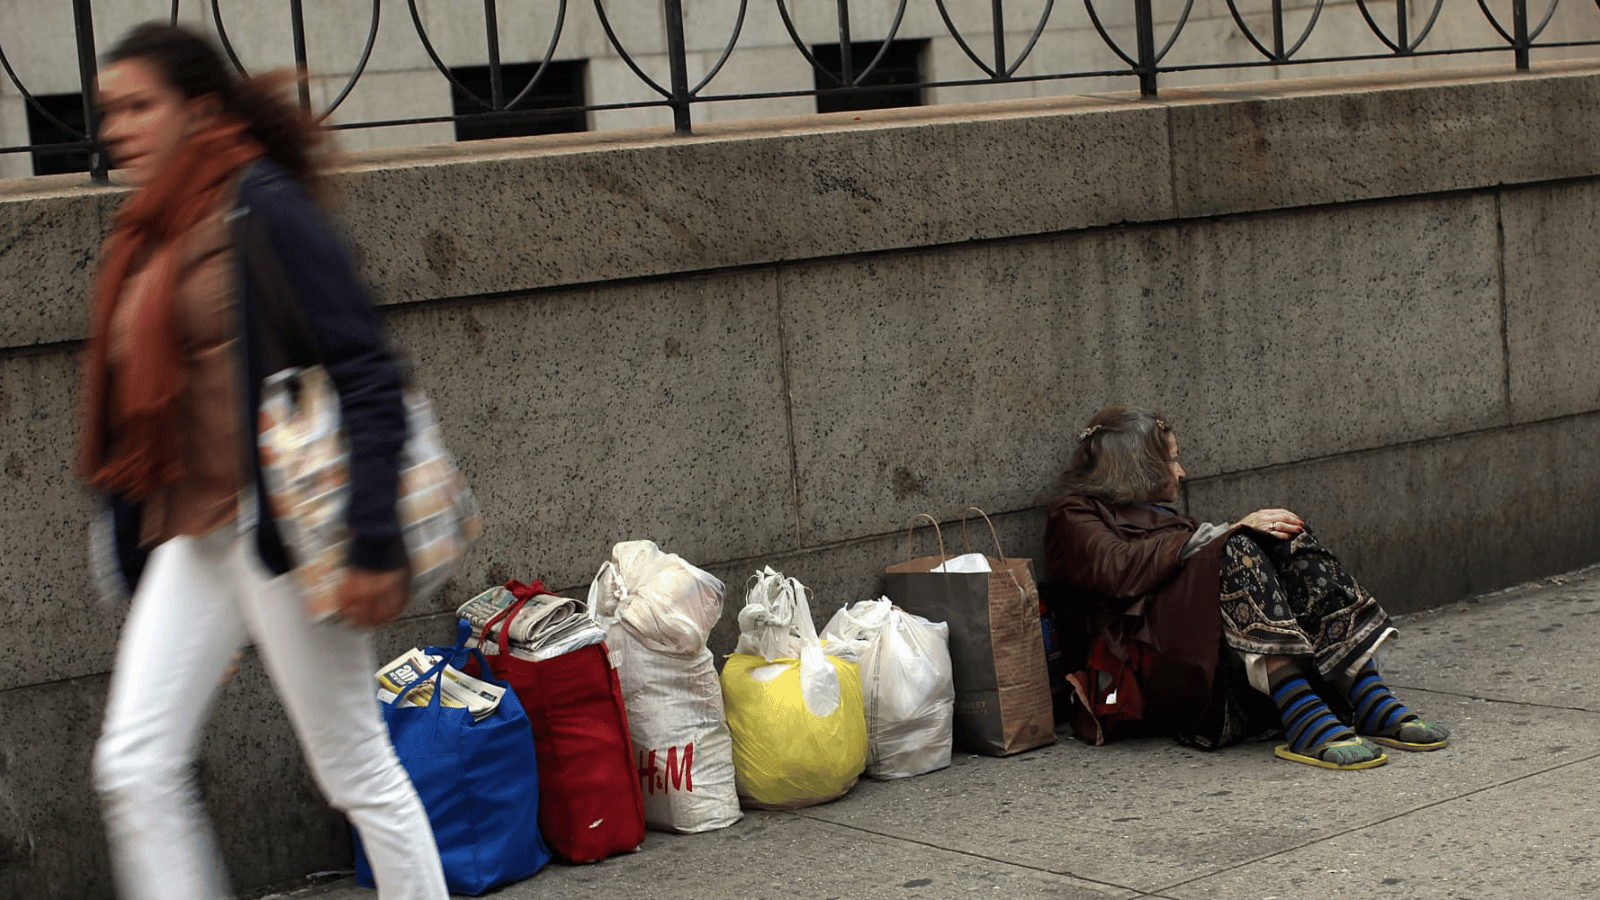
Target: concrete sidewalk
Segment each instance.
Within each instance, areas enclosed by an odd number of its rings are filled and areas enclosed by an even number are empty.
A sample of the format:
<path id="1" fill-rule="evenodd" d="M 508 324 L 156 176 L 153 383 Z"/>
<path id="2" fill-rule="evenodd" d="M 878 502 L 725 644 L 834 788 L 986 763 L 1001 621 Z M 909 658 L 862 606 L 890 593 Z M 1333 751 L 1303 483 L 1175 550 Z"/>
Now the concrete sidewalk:
<path id="1" fill-rule="evenodd" d="M 841 801 L 793 812 L 752 812 L 730 829 L 692 837 L 652 833 L 638 853 L 583 867 L 555 865 L 492 896 L 506 900 L 708 900 L 1026 898 L 1171 898 L 1175 900 L 1297 900 L 1322 897 L 1489 898 L 1566 897 L 1600 894 L 1600 702 L 1594 691 L 1600 672 L 1600 570 L 1591 569 L 1404 618 L 1386 673 L 1402 699 L 1456 731 L 1451 747 L 1432 753 L 1390 752 L 1390 765 L 1360 773 L 1322 771 L 1276 759 L 1266 743 L 1204 753 L 1164 740 L 1138 740 L 1096 748 L 1065 738 L 1052 747 L 1001 760 L 960 754 L 945 771 L 896 782 L 863 782 Z M 346 879 L 271 896 L 297 900 L 371 900 L 375 895 Z"/>

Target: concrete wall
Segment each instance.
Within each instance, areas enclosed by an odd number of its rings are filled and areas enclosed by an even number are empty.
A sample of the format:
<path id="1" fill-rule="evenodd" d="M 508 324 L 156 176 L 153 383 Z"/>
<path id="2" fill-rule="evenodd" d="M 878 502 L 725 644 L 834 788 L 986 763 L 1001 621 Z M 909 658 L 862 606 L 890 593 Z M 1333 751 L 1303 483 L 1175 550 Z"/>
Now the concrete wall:
<path id="1" fill-rule="evenodd" d="M 741 582 L 768 563 L 814 587 L 817 617 L 878 592 L 878 572 L 905 555 L 904 525 L 917 512 L 937 516 L 954 546 L 967 505 L 989 509 L 1009 555 L 1039 556 L 1043 497 L 1081 423 L 1105 401 L 1159 406 L 1183 435 L 1192 513 L 1221 520 L 1269 503 L 1300 510 L 1395 612 L 1600 560 L 1600 382 L 1587 352 L 1597 321 L 1589 279 L 1600 212 L 1600 70 L 1565 67 L 1524 76 L 1463 72 L 1170 91 L 1159 104 L 1112 96 L 717 125 L 685 140 L 654 131 L 499 142 L 355 158 L 340 177 L 342 212 L 399 343 L 415 356 L 491 527 L 455 588 L 380 633 L 380 653 L 447 637 L 450 609 L 477 589 L 515 576 L 581 592 L 614 541 L 645 536 L 707 567 L 733 585 L 715 649 L 730 650 Z M 121 195 L 61 178 L 0 182 L 0 645 L 0 897 L 109 897 L 96 807 L 85 778 L 121 613 L 94 602 L 81 548 L 90 505 L 70 475 L 77 351 L 96 243 Z M 223 691 L 199 774 L 240 886 L 347 864 L 348 840 L 311 785 L 256 660 L 248 654 L 241 675 Z"/>

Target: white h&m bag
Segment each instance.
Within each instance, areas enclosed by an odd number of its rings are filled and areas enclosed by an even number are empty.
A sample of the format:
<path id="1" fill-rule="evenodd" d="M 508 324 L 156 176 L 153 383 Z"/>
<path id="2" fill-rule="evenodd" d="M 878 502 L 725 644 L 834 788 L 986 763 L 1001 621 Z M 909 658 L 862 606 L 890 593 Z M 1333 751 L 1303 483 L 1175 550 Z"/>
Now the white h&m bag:
<path id="1" fill-rule="evenodd" d="M 589 613 L 608 632 L 607 641 L 619 676 L 643 792 L 647 827 L 692 834 L 727 827 L 742 818 L 736 791 L 731 739 L 724 712 L 721 685 L 707 641 L 722 609 L 723 582 L 646 540 L 616 543 L 609 560 L 602 565 L 589 591 Z"/>

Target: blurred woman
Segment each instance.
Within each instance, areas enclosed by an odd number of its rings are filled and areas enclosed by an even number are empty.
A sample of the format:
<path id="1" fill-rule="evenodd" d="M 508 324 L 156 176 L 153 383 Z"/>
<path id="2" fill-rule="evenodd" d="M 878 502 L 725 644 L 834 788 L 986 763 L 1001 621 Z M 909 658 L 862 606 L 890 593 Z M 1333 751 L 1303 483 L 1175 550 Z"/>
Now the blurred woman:
<path id="1" fill-rule="evenodd" d="M 1048 517 L 1046 543 L 1056 618 L 1066 641 L 1079 647 L 1077 686 L 1085 707 L 1078 731 L 1100 741 L 1112 729 L 1170 732 L 1184 742 L 1209 749 L 1282 731 L 1287 739 L 1275 755 L 1314 766 L 1338 769 L 1370 768 L 1388 761 L 1381 747 L 1430 751 L 1447 746 L 1448 728 L 1425 721 L 1392 695 L 1371 660 L 1379 645 L 1395 633 L 1387 613 L 1317 541 L 1301 517 L 1285 509 L 1259 509 L 1230 524 L 1199 523 L 1172 510 L 1185 475 L 1175 433 L 1159 414 L 1136 408 L 1108 405 L 1082 430 Z"/>
<path id="2" fill-rule="evenodd" d="M 216 898 L 228 892 L 190 774 L 208 708 L 234 655 L 248 641 L 257 647 L 323 792 L 359 831 L 384 900 L 444 900 L 447 892 L 425 811 L 389 743 L 374 699 L 372 627 L 398 615 L 407 598 L 407 562 L 396 515 L 397 455 L 406 435 L 400 373 L 350 258 L 315 202 L 317 129 L 282 92 L 286 80 L 239 80 L 209 41 L 180 28 L 148 23 L 116 44 L 97 85 L 102 137 L 122 180 L 132 187 L 101 250 L 82 391 L 81 475 L 107 499 L 114 525 L 116 565 L 133 601 L 119 646 L 94 765 L 120 895 L 135 898 Z M 261 489 L 253 443 L 266 336 L 258 278 L 237 242 L 246 224 L 258 234 L 302 306 L 304 323 L 339 391 L 351 451 L 350 554 L 341 593 L 342 619 L 315 623 L 306 615 Z"/>

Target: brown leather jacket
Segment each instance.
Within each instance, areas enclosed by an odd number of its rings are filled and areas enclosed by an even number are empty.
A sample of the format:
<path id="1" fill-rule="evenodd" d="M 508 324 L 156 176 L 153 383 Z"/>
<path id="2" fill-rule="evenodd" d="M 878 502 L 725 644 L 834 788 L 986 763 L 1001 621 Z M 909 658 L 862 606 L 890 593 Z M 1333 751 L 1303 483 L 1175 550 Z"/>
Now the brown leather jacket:
<path id="1" fill-rule="evenodd" d="M 1146 504 L 1110 504 L 1086 496 L 1070 496 L 1056 501 L 1049 510 L 1045 544 L 1056 617 L 1066 647 L 1082 647 L 1079 659 L 1068 659 L 1069 668 L 1085 668 L 1085 654 L 1098 642 L 1119 667 L 1131 672 L 1143 695 L 1142 721 L 1161 730 L 1182 730 L 1199 721 L 1211 702 L 1213 681 L 1221 647 L 1220 576 L 1225 536 L 1210 542 L 1187 560 L 1180 559 L 1182 548 L 1199 527 L 1195 520 Z"/>

